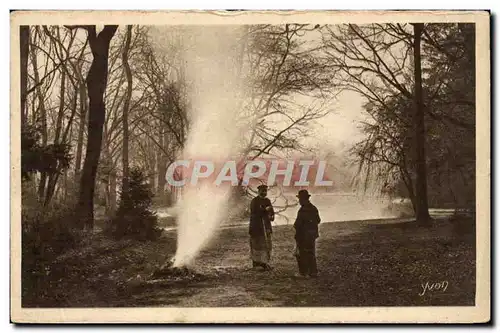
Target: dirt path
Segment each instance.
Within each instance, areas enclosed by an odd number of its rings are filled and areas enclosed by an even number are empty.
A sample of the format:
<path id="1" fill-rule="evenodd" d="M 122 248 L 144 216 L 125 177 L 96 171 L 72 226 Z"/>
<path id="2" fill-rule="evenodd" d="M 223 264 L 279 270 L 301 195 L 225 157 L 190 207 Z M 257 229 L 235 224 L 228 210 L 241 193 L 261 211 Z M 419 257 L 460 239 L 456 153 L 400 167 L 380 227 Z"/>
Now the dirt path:
<path id="1" fill-rule="evenodd" d="M 262 272 L 251 269 L 246 228 L 233 228 L 224 230 L 198 258 L 195 269 L 206 277 L 204 281 L 187 282 L 180 287 L 151 292 L 149 301 L 163 306 L 222 307 L 249 306 L 253 307 L 284 306 L 413 305 L 474 304 L 474 252 L 471 244 L 455 242 L 449 225 L 441 223 L 432 230 L 416 229 L 409 224 L 392 225 L 359 223 L 355 224 L 330 223 L 322 225 L 320 238 L 317 244 L 320 278 L 307 280 L 293 277 L 297 270 L 293 253 L 293 232 L 290 225 L 276 228 L 273 237 L 272 272 Z M 429 294 L 424 297 L 418 296 L 423 282 L 449 280 L 450 287 L 446 292 Z"/>
<path id="2" fill-rule="evenodd" d="M 447 221 L 437 221 L 431 229 L 419 228 L 413 223 L 364 222 L 326 223 L 321 225 L 317 248 L 319 278 L 307 280 L 293 277 L 298 268 L 293 253 L 293 227 L 287 225 L 274 227 L 272 260 L 273 272 L 257 271 L 251 268 L 247 227 L 224 228 L 200 254 L 195 264 L 193 278 L 179 278 L 153 279 L 151 274 L 175 254 L 176 242 L 175 231 L 167 232 L 161 240 L 153 242 L 124 241 L 116 242 L 97 235 L 87 246 L 66 254 L 48 268 L 49 273 L 37 291 L 23 295 L 23 306 L 48 307 L 224 307 L 247 306 L 255 307 L 282 306 L 384 306 L 473 305 L 475 297 L 475 254 L 474 235 L 458 238 Z M 444 291 L 436 291 L 420 296 L 422 284 L 447 281 L 449 287 Z"/>

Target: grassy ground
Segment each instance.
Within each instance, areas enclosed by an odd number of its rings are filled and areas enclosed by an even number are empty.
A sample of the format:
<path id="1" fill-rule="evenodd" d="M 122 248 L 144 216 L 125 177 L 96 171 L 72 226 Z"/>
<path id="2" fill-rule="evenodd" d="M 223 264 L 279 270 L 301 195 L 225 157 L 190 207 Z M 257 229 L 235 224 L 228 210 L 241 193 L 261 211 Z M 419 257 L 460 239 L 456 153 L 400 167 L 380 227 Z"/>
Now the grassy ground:
<path id="1" fill-rule="evenodd" d="M 167 232 L 162 239 L 156 242 L 141 243 L 130 241 L 117 242 L 109 240 L 98 234 L 87 240 L 87 247 L 65 254 L 47 268 L 47 276 L 43 283 L 43 293 L 24 295 L 22 304 L 27 307 L 91 307 L 174 306 L 202 307 L 211 306 L 407 306 L 450 305 L 473 305 L 475 296 L 475 256 L 474 235 L 457 236 L 450 221 L 437 221 L 431 229 L 418 228 L 412 223 L 386 224 L 362 223 L 325 223 L 321 225 L 317 249 L 320 277 L 316 279 L 300 279 L 292 276 L 297 270 L 293 249 L 293 231 L 291 226 L 274 227 L 273 248 L 273 272 L 260 272 L 250 268 L 247 227 L 225 228 L 215 237 L 211 245 L 199 255 L 194 269 L 200 274 L 179 279 L 152 280 L 150 275 L 174 254 L 176 243 L 175 232 Z M 447 290 L 428 290 L 421 296 L 424 284 L 448 281 Z"/>

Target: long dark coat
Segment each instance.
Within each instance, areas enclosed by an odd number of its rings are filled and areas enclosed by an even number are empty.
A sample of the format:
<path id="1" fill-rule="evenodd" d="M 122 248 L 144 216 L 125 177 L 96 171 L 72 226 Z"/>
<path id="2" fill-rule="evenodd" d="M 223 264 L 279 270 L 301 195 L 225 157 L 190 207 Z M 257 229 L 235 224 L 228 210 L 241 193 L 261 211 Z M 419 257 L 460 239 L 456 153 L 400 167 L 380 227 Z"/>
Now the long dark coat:
<path id="1" fill-rule="evenodd" d="M 310 202 L 309 202 L 300 207 L 298 212 L 296 220 L 294 224 L 295 232 L 295 238 L 298 244 L 312 241 L 319 237 L 318 226 L 321 220 L 320 218 L 318 209 Z"/>
<path id="2" fill-rule="evenodd" d="M 263 198 L 258 196 L 251 200 L 250 209 L 250 215 L 249 236 L 264 236 L 264 226 L 267 233 L 272 233 L 272 227 L 271 222 L 274 221 L 274 211 L 271 202 L 268 198 Z M 265 209 L 270 206 L 269 211 Z"/>

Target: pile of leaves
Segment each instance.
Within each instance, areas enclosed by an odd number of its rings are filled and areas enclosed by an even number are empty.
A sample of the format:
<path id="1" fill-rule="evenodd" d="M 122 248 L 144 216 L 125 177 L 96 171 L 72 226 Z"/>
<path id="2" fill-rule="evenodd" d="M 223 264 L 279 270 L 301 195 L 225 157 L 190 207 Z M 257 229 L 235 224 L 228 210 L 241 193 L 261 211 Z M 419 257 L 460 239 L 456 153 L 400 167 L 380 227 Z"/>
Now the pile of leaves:
<path id="1" fill-rule="evenodd" d="M 181 267 L 173 266 L 173 261 L 171 260 L 164 265 L 154 271 L 151 275 L 152 280 L 170 279 L 179 280 L 197 280 L 203 278 L 203 275 L 185 266 Z"/>

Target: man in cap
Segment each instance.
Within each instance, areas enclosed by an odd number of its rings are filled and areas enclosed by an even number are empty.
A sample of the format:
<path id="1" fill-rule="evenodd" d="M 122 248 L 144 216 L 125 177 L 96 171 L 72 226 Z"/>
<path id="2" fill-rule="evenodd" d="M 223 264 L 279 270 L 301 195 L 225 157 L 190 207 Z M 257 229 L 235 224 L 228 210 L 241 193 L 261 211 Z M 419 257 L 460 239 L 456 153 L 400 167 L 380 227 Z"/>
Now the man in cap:
<path id="1" fill-rule="evenodd" d="M 300 275 L 306 277 L 316 277 L 318 274 L 317 269 L 315 243 L 317 238 L 319 237 L 318 226 L 321 221 L 318 210 L 310 201 L 310 195 L 307 190 L 300 190 L 297 195 L 301 207 L 298 212 L 296 220 L 294 224 L 296 245 L 296 256 Z"/>
<path id="2" fill-rule="evenodd" d="M 261 267 L 267 270 L 271 269 L 269 263 L 271 258 L 272 242 L 272 229 L 271 222 L 274 221 L 274 211 L 271 202 L 267 196 L 267 191 L 268 187 L 265 185 L 260 185 L 258 188 L 258 195 L 252 199 L 250 207 L 250 223 L 249 228 L 250 242 L 251 256 L 253 267 Z"/>

